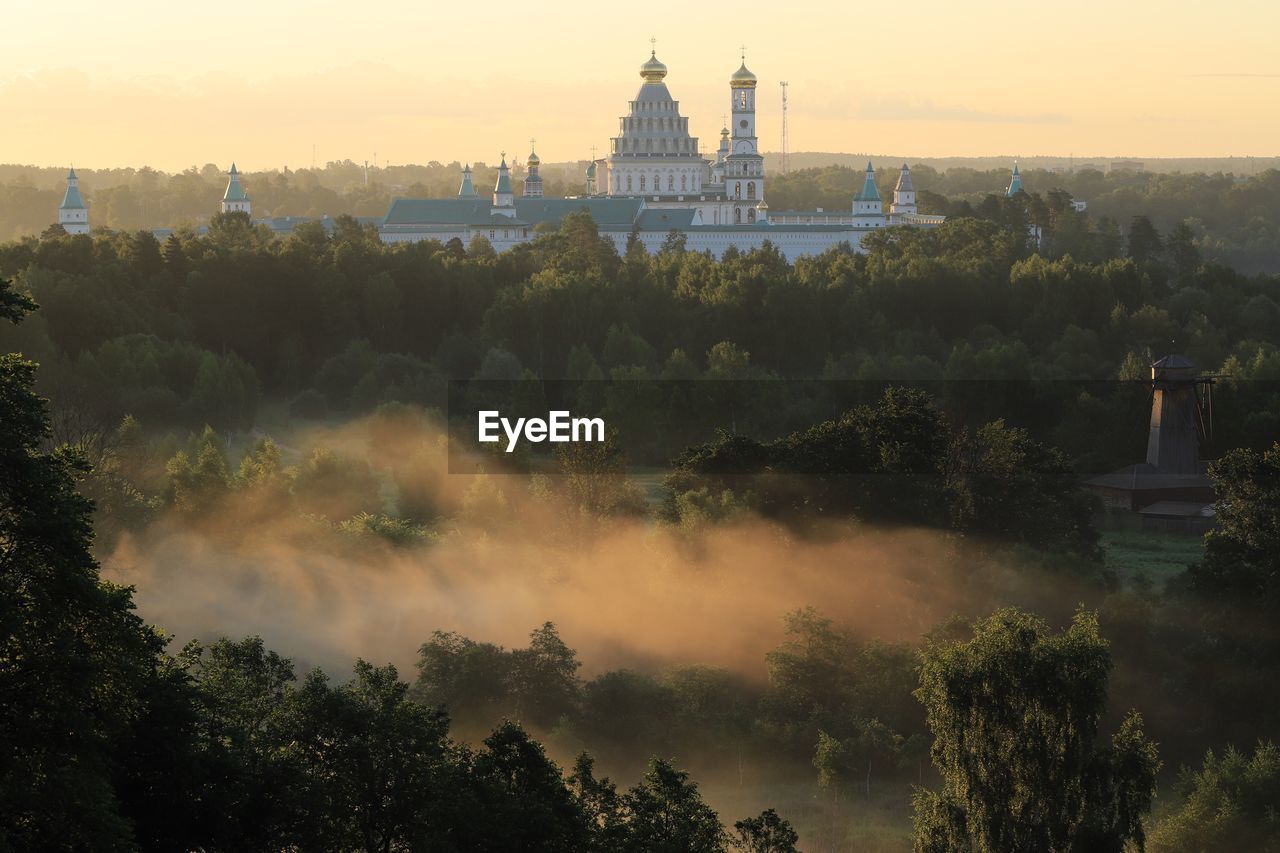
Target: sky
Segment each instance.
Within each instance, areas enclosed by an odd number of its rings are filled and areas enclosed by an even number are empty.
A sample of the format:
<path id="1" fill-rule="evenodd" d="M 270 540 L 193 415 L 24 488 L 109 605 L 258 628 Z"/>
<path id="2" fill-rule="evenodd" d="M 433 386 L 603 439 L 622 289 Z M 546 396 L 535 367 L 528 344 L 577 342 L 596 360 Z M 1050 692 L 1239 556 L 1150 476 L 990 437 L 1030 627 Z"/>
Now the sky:
<path id="1" fill-rule="evenodd" d="M 369 4 L 323 0 L 231 0 L 210 4 L 119 0 L 4 0 L 5 48 L 0 55 L 0 163 L 97 168 L 146 165 L 168 171 L 235 160 L 243 171 L 302 167 L 342 159 L 383 164 L 494 160 L 503 149 L 523 159 L 533 138 L 544 162 L 571 161 L 603 153 L 640 81 L 638 70 L 656 37 L 657 56 L 669 67 L 668 85 L 706 151 L 714 151 L 741 47 L 760 83 L 758 127 L 765 152 L 781 148 L 781 80 L 788 80 L 790 150 L 918 156 L 1271 156 L 1280 154 L 1280 3 L 1275 0 L 1134 0 L 1048 4 L 986 0 L 918 0 L 899 6 L 865 6 L 844 0 L 716 3 L 456 2 L 385 0 Z"/>

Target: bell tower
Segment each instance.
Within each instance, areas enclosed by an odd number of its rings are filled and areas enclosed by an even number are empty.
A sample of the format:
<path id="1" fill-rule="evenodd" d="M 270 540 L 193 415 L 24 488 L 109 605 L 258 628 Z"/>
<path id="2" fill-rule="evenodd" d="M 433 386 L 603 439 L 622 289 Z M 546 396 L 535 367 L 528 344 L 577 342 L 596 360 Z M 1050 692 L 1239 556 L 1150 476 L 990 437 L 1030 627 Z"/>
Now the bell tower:
<path id="1" fill-rule="evenodd" d="M 730 77 L 731 109 L 729 152 L 725 160 L 725 189 L 733 211 L 733 224 L 753 224 L 757 218 L 757 206 L 764 198 L 764 179 L 763 158 L 760 153 L 756 128 L 756 101 L 757 77 L 745 66 L 745 47 L 742 47 L 742 66 Z"/>

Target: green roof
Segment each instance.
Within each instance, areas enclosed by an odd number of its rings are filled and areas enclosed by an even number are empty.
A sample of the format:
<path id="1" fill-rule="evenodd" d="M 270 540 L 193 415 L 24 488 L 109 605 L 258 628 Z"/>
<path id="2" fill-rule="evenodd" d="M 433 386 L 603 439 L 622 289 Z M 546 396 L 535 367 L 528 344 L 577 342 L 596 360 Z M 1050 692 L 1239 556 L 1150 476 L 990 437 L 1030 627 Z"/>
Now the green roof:
<path id="1" fill-rule="evenodd" d="M 640 213 L 641 201 L 637 198 L 591 198 L 569 199 L 545 198 L 521 198 L 516 200 L 516 210 L 520 219 L 533 223 L 558 222 L 568 214 L 586 209 L 598 225 L 632 225 Z"/>
<path id="2" fill-rule="evenodd" d="M 494 190 L 494 194 L 514 194 L 510 179 L 508 167 L 503 156 L 498 172 L 498 178 Z"/>
<path id="3" fill-rule="evenodd" d="M 862 189 L 854 200 L 861 201 L 881 201 L 881 197 L 874 179 L 874 172 L 869 161 L 867 169 L 866 178 Z"/>
<path id="4" fill-rule="evenodd" d="M 477 198 L 478 196 L 472 181 L 472 174 L 469 166 L 464 169 L 462 181 L 457 196 L 463 198 Z"/>
<path id="5" fill-rule="evenodd" d="M 69 176 L 68 186 L 62 203 L 60 209 L 84 209 L 85 205 L 79 190 L 75 182 L 75 174 L 73 170 Z"/>
<path id="6" fill-rule="evenodd" d="M 692 226 L 695 210 L 691 208 L 677 209 L 650 208 L 643 211 L 637 224 L 640 228 L 652 230 L 661 229 L 686 229 Z"/>
<path id="7" fill-rule="evenodd" d="M 244 192 L 239 182 L 238 173 L 234 162 L 229 173 L 230 177 L 224 196 L 224 201 L 248 201 L 249 197 Z"/>
<path id="8" fill-rule="evenodd" d="M 384 221 L 387 226 L 420 225 L 467 225 L 486 226 L 490 225 L 491 205 L 487 199 L 471 198 L 424 199 L 408 199 L 396 198 L 393 203 Z"/>
<path id="9" fill-rule="evenodd" d="M 1011 181 L 1007 191 L 1007 196 L 1011 197 L 1024 190 L 1023 189 L 1018 166 L 1015 164 L 1012 175 Z"/>
<path id="10" fill-rule="evenodd" d="M 586 209 L 599 225 L 631 226 L 640 214 L 642 202 L 636 198 L 590 198 L 582 199 L 515 198 L 516 218 L 495 214 L 489 199 L 455 198 L 441 199 L 395 199 L 383 223 L 390 227 L 462 226 L 485 227 L 496 225 L 531 225 L 546 222 L 557 223 L 570 213 Z M 670 211 L 679 217 L 682 211 Z"/>

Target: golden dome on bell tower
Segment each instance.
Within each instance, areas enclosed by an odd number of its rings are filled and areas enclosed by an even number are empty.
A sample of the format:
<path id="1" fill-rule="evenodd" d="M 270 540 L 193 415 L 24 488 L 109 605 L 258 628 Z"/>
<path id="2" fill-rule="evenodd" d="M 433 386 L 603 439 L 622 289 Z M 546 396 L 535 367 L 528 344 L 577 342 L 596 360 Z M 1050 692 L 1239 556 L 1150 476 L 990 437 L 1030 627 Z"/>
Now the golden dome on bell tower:
<path id="1" fill-rule="evenodd" d="M 758 82 L 756 77 L 745 65 L 745 60 L 740 67 L 730 78 L 730 84 L 731 88 L 755 88 Z"/>

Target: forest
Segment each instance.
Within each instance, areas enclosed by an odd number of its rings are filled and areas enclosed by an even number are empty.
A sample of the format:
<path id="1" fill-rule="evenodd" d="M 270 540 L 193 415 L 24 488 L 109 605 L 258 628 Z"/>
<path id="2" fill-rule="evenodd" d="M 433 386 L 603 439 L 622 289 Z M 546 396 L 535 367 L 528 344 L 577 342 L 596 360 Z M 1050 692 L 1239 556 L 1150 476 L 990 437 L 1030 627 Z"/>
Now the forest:
<path id="1" fill-rule="evenodd" d="M 790 265 L 771 247 L 716 259 L 688 251 L 677 233 L 654 255 L 635 242 L 622 255 L 580 214 L 501 255 L 484 241 L 387 246 L 350 215 L 279 238 L 241 214 L 214 215 L 205 234 L 181 227 L 164 240 L 126 226 L 72 237 L 53 227 L 0 246 L 0 567 L 2 571 L 0 849 L 707 851 L 1278 850 L 1280 597 L 1280 276 L 1226 263 L 1248 240 L 1158 199 L 1179 176 L 1145 176 L 1145 190 L 1113 186 L 1115 214 L 1075 211 L 1072 187 L 1003 198 L 949 173 L 930 178 L 949 221 L 935 230 L 893 229 Z M 1183 559 L 1153 569 L 1124 562 L 1082 477 L 1143 458 L 1151 361 L 1174 350 L 1219 376 L 1211 473 L 1219 498 L 1215 528 Z M 566 394 L 607 414 L 609 442 L 508 460 L 451 442 L 458 381 L 471 393 Z M 1214 190 L 1245 222 L 1275 223 L 1275 173 Z M 788 175 L 799 200 L 842 191 L 833 172 Z"/>

